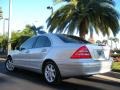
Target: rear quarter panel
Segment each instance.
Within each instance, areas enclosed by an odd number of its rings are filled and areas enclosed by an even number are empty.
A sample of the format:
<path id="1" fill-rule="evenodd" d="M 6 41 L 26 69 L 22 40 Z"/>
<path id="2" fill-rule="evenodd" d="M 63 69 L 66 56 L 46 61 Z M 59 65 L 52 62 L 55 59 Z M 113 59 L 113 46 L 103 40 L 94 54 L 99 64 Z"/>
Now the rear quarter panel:
<path id="1" fill-rule="evenodd" d="M 80 47 L 80 45 L 76 45 L 72 44 L 73 45 L 67 45 L 57 46 L 51 47 L 51 49 L 46 57 L 46 58 L 50 58 L 54 60 L 63 60 L 70 59 L 71 55 Z"/>

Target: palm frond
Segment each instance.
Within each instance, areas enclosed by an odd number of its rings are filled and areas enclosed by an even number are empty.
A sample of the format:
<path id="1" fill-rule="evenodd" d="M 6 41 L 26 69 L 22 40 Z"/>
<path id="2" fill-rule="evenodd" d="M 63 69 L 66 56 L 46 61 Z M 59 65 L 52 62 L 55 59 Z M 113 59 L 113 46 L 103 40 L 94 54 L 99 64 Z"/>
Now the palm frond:
<path id="1" fill-rule="evenodd" d="M 80 35 L 81 36 L 86 36 L 84 35 L 91 31 L 89 31 L 90 26 L 92 26 L 95 30 L 95 31 L 98 35 L 100 31 L 105 37 L 105 35 L 109 36 L 110 34 L 110 28 L 114 35 L 116 35 L 120 29 L 119 22 L 120 15 L 118 13 L 114 8 L 115 4 L 113 0 L 54 0 L 57 1 L 65 1 L 69 3 L 65 5 L 60 8 L 50 16 L 47 20 L 47 27 L 48 27 L 50 32 L 53 32 L 55 30 L 59 33 L 67 32 L 69 34 L 73 34 L 77 29 L 77 31 Z"/>

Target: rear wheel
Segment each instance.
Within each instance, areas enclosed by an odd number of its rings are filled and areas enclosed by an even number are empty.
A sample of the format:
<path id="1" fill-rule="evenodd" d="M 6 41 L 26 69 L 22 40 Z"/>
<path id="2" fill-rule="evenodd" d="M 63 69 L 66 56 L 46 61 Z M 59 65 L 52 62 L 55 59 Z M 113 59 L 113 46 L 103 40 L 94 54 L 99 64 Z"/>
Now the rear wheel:
<path id="1" fill-rule="evenodd" d="M 43 73 L 45 79 L 47 83 L 52 84 L 56 84 L 60 82 L 61 80 L 61 76 L 58 68 L 55 63 L 51 62 L 46 62 L 44 66 Z"/>
<path id="2" fill-rule="evenodd" d="M 11 58 L 7 58 L 6 63 L 5 61 L 5 66 L 8 71 L 14 71 L 15 67 L 14 68 L 13 60 Z"/>

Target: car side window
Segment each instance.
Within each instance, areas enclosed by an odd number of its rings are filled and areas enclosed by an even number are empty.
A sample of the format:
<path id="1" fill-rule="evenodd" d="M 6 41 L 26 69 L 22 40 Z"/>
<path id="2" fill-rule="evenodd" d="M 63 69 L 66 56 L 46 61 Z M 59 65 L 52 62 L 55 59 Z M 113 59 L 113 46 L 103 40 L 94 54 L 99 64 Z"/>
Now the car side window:
<path id="1" fill-rule="evenodd" d="M 34 37 L 30 38 L 23 43 L 20 47 L 21 50 L 27 49 L 31 49 L 33 46 L 33 45 L 35 42 L 37 38 L 38 37 Z"/>
<path id="2" fill-rule="evenodd" d="M 48 47 L 52 46 L 51 45 L 51 43 L 48 37 L 44 36 L 39 36 L 34 47 L 35 48 Z"/>

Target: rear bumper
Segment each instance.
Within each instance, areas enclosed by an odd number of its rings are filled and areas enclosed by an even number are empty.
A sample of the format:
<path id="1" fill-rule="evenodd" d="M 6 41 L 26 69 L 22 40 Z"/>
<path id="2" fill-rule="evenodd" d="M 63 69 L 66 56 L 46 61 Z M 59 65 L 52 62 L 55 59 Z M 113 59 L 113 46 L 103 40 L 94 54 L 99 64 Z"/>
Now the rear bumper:
<path id="1" fill-rule="evenodd" d="M 104 61 L 93 60 L 88 62 L 82 62 L 78 60 L 78 61 L 66 63 L 62 64 L 64 63 L 58 64 L 58 65 L 60 72 L 63 78 L 64 77 L 79 76 L 87 75 L 91 75 L 95 74 L 104 73 L 111 71 L 112 60 L 108 60 Z"/>

